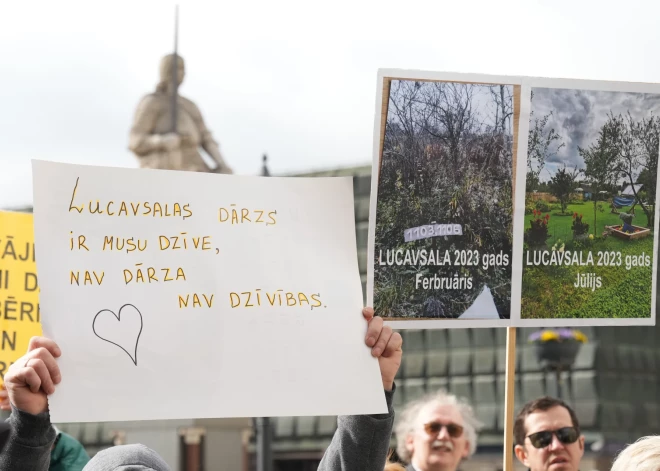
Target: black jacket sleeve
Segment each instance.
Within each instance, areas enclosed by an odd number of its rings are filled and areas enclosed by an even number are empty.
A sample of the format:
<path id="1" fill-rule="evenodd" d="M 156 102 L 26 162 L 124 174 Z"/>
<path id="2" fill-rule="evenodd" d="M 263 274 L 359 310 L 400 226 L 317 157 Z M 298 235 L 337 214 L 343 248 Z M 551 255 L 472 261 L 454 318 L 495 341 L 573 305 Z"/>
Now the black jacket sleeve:
<path id="1" fill-rule="evenodd" d="M 33 415 L 17 409 L 12 404 L 12 411 L 10 416 L 7 420 L 11 427 L 11 434 L 0 456 L 0 471 L 48 471 L 50 463 L 51 449 L 56 437 L 55 429 L 51 425 L 49 413 L 45 412 L 37 415 Z"/>

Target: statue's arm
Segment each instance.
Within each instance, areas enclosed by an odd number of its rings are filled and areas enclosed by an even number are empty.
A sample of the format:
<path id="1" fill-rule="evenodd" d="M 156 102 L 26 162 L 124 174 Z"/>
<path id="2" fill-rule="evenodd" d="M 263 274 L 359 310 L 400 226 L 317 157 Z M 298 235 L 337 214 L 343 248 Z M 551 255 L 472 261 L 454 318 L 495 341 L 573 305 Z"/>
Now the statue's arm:
<path id="1" fill-rule="evenodd" d="M 160 110 L 158 100 L 153 96 L 150 95 L 143 98 L 138 105 L 134 114 L 134 118 L 129 137 L 129 149 L 138 156 L 144 156 L 159 150 L 165 150 L 165 143 L 162 135 L 153 133 Z"/>
<path id="2" fill-rule="evenodd" d="M 201 146 L 218 165 L 217 173 L 233 174 L 233 171 L 226 163 L 219 149 L 218 143 L 214 139 L 210 130 L 206 126 L 200 110 L 194 103 L 189 101 L 190 109 L 190 113 L 194 120 L 200 133 L 201 139 Z"/>

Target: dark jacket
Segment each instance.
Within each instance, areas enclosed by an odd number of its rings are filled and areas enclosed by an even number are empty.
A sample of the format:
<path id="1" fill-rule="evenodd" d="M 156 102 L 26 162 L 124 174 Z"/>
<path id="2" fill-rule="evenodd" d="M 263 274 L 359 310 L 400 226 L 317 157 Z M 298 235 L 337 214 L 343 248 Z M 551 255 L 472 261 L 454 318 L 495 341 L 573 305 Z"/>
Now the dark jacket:
<path id="1" fill-rule="evenodd" d="M 90 458 L 82 444 L 71 436 L 61 431 L 56 440 L 55 446 L 51 452 L 49 471 L 82 471 L 86 464 L 89 462 Z"/>

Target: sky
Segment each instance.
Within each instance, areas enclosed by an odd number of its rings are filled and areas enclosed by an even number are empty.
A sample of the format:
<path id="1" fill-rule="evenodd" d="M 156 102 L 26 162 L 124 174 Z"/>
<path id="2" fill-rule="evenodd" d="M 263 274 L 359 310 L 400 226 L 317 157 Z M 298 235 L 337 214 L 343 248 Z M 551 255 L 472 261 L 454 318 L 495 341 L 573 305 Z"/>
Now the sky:
<path id="1" fill-rule="evenodd" d="M 377 71 L 380 67 L 498 74 L 660 82 L 660 62 L 655 60 L 660 43 L 655 19 L 660 15 L 660 3 L 647 1 L 540 0 L 467 1 L 423 0 L 340 0 L 324 3 L 304 1 L 210 1 L 180 0 L 179 51 L 186 61 L 186 78 L 180 93 L 196 102 L 230 166 L 239 174 L 252 175 L 260 171 L 262 154 L 268 153 L 271 172 L 276 174 L 368 164 L 372 160 Z M 137 167 L 137 160 L 127 149 L 128 133 L 137 101 L 157 85 L 159 59 L 173 49 L 174 4 L 171 0 L 95 2 L 71 1 L 4 2 L 0 21 L 0 209 L 32 204 L 31 159 L 106 166 Z"/>
<path id="2" fill-rule="evenodd" d="M 541 88 L 532 89 L 534 96 L 532 102 L 533 119 L 541 119 L 552 112 L 545 127 L 546 132 L 553 128 L 561 139 L 553 144 L 550 150 L 557 152 L 546 160 L 546 165 L 540 176 L 540 181 L 549 181 L 556 171 L 564 166 L 581 169 L 585 169 L 584 160 L 579 154 L 578 147 L 585 148 L 596 143 L 600 129 L 607 120 L 607 115 L 611 112 L 616 116 L 629 114 L 636 122 L 651 115 L 660 116 L 660 95 L 654 94 L 585 90 Z M 558 143 L 564 143 L 563 147 L 557 151 Z"/>

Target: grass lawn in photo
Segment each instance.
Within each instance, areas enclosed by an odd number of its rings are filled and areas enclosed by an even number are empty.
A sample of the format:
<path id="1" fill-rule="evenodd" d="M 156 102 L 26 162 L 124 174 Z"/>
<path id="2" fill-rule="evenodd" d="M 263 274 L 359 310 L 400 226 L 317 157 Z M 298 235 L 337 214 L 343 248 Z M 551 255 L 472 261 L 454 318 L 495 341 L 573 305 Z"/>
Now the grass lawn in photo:
<path id="1" fill-rule="evenodd" d="M 592 255 L 594 266 L 571 265 L 567 266 L 524 266 L 521 317 L 526 319 L 541 318 L 650 318 L 652 266 L 638 266 L 653 259 L 653 231 L 649 236 L 634 240 L 623 240 L 611 234 L 602 237 L 606 226 L 619 226 L 623 223 L 618 214 L 613 214 L 608 211 L 597 214 L 597 230 L 588 232 L 592 235 L 596 232 L 600 236 L 574 241 L 571 228 L 575 213 L 584 215 L 583 221 L 589 223 L 588 216 L 591 209 L 591 218 L 590 230 L 593 225 L 593 204 L 569 204 L 564 215 L 557 211 L 541 213 L 541 217 L 550 214 L 547 225 L 549 237 L 547 243 L 549 250 L 579 251 L 585 260 L 589 251 Z M 574 287 L 578 274 L 592 273 L 600 279 L 601 287 L 596 289 Z M 525 215 L 525 228 L 530 227 L 534 214 Z M 627 213 L 631 208 L 625 207 L 620 210 Z M 608 207 L 607 202 L 602 202 L 603 207 Z M 599 261 L 608 265 L 598 266 Z"/>

